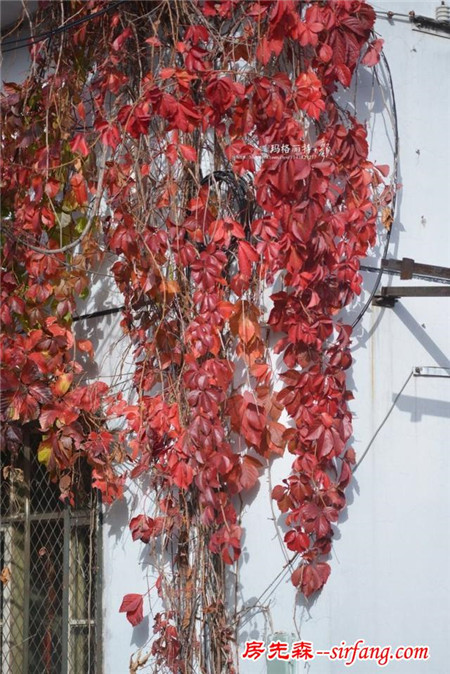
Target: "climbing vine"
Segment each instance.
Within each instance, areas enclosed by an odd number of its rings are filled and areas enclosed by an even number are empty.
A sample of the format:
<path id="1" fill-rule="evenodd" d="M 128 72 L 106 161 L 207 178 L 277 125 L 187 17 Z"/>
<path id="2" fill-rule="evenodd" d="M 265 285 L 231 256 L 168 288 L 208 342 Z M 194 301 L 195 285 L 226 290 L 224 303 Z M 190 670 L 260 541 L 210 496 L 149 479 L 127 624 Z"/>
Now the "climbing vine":
<path id="1" fill-rule="evenodd" d="M 160 574 L 150 593 L 159 594 L 165 609 L 156 615 L 151 653 L 159 672 L 234 672 L 232 645 L 236 626 L 226 599 L 226 566 L 236 563 L 241 551 L 239 496 L 254 486 L 272 457 L 292 453 L 292 471 L 272 492 L 289 528 L 283 540 L 296 559 L 291 582 L 307 597 L 320 590 L 328 578 L 332 528 L 343 508 L 355 453 L 348 445 L 352 430 L 345 371 L 351 366 L 351 330 L 342 311 L 360 292 L 359 262 L 375 242 L 378 215 L 392 200 L 392 186 L 384 184 L 389 170 L 369 161 L 366 128 L 339 105 L 337 93 L 349 87 L 356 68 L 376 66 L 383 42 L 373 36 L 374 10 L 364 1 L 234 0 L 149 0 L 42 2 L 31 22 L 30 69 L 23 83 L 5 83 L 2 104 L 2 445 L 14 462 L 27 432 L 38 438 L 38 457 L 69 503 L 72 499 L 80 460 L 91 466 L 93 486 L 108 504 L 121 497 L 126 480 L 146 479 L 145 508 L 129 524 L 133 539 L 148 543 L 153 560 L 160 559 Z M 74 320 L 97 272 L 112 275 L 123 298 L 121 325 L 131 344 L 134 370 L 131 398 L 100 381 L 86 383 L 86 363 L 95 356 L 91 340 L 75 338 Z M 120 608 L 134 626 L 143 619 L 145 596 L 129 593 Z"/>

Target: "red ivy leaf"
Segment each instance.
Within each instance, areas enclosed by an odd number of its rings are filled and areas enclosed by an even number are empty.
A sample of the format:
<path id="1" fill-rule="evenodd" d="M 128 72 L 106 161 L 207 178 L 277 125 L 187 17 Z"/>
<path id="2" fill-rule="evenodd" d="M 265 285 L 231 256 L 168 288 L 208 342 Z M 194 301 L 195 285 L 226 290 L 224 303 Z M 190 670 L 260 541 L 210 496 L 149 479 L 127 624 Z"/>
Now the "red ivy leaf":
<path id="1" fill-rule="evenodd" d="M 289 550 L 300 553 L 305 552 L 309 548 L 310 542 L 309 536 L 305 533 L 292 530 L 285 534 L 284 540 Z"/>
<path id="2" fill-rule="evenodd" d="M 49 178 L 49 179 L 46 184 L 45 189 L 46 194 L 51 198 L 53 198 L 57 195 L 60 190 L 60 182 L 57 180 L 53 178 Z"/>
<path id="3" fill-rule="evenodd" d="M 389 166 L 387 165 L 375 165 L 377 170 L 385 177 L 388 177 L 390 170 Z"/>
<path id="4" fill-rule="evenodd" d="M 364 56 L 361 61 L 362 64 L 370 67 L 375 65 L 379 62 L 380 58 L 380 54 L 384 43 L 384 39 L 376 39 L 370 44 Z"/>
<path id="5" fill-rule="evenodd" d="M 319 52 L 319 57 L 322 62 L 327 63 L 331 60 L 333 55 L 333 51 L 331 47 L 327 44 L 324 44 L 320 47 Z"/>
<path id="6" fill-rule="evenodd" d="M 241 426 L 241 431 L 247 442 L 251 445 L 259 447 L 261 443 L 262 434 L 266 424 L 266 416 L 264 408 L 256 404 L 251 394 L 247 392 L 244 393 L 243 404 L 241 410 L 242 417 Z"/>
<path id="7" fill-rule="evenodd" d="M 115 150 L 119 143 L 121 138 L 119 130 L 117 124 L 109 124 L 105 121 L 94 124 L 96 128 L 101 131 L 101 142 Z"/>
<path id="8" fill-rule="evenodd" d="M 86 204 L 88 199 L 88 195 L 87 191 L 86 182 L 82 174 L 78 173 L 75 173 L 70 180 L 71 187 L 76 200 L 79 205 L 82 206 Z"/>
<path id="9" fill-rule="evenodd" d="M 192 482 L 193 478 L 193 472 L 191 466 L 184 461 L 179 461 L 176 465 L 172 470 L 172 474 L 174 483 L 181 489 L 187 489 Z"/>
<path id="10" fill-rule="evenodd" d="M 330 572 L 330 568 L 328 564 L 324 562 L 316 564 L 303 564 L 294 571 L 291 577 L 292 582 L 294 586 L 299 587 L 301 591 L 307 598 L 317 591 L 321 589 L 328 579 Z"/>
<path id="11" fill-rule="evenodd" d="M 251 266 L 253 262 L 257 262 L 259 260 L 259 256 L 251 244 L 244 240 L 240 240 L 239 243 L 238 254 L 239 268 L 241 273 L 246 277 L 251 277 Z"/>
<path id="12" fill-rule="evenodd" d="M 330 522 L 337 520 L 337 511 L 331 507 L 327 507 L 321 508 L 314 503 L 308 502 L 301 507 L 300 512 L 302 523 L 305 529 L 309 533 L 314 532 L 318 538 L 321 538 L 329 535 L 331 531 Z"/>
<path id="13" fill-rule="evenodd" d="M 132 29 L 128 26 L 113 42 L 111 46 L 114 51 L 119 51 L 122 49 L 125 42 L 127 38 L 129 38 L 132 34 Z"/>
<path id="14" fill-rule="evenodd" d="M 341 63 L 335 66 L 335 71 L 337 78 L 341 84 L 345 87 L 349 87 L 351 83 L 352 75 L 350 70 L 345 64 Z"/>
<path id="15" fill-rule="evenodd" d="M 128 594 L 124 596 L 119 612 L 125 612 L 127 618 L 130 623 L 134 626 L 138 625 L 143 619 L 143 595 L 139 594 Z"/>
<path id="16" fill-rule="evenodd" d="M 186 161 L 196 162 L 197 158 L 197 151 L 192 147 L 193 146 L 180 144 L 179 147 L 178 145 L 181 154 Z"/>
<path id="17" fill-rule="evenodd" d="M 148 38 L 144 41 L 148 44 L 149 44 L 154 47 L 158 47 L 162 46 L 162 44 L 158 37 L 153 36 L 153 37 Z"/>
<path id="18" fill-rule="evenodd" d="M 277 56 L 281 53 L 283 46 L 283 39 L 275 39 L 269 40 L 265 35 L 261 40 L 258 46 L 256 53 L 256 57 L 263 65 L 267 65 L 273 55 Z"/>
<path id="19" fill-rule="evenodd" d="M 92 342 L 90 340 L 86 339 L 87 340 L 77 340 L 77 348 L 81 351 L 88 353 L 92 359 L 94 354 Z"/>
<path id="20" fill-rule="evenodd" d="M 260 337 L 260 327 L 258 321 L 258 309 L 253 305 L 247 302 L 240 302 L 235 305 L 233 316 L 229 319 L 229 323 L 232 334 L 237 335 L 244 343 L 248 344 L 255 336 Z"/>
<path id="21" fill-rule="evenodd" d="M 79 132 L 69 144 L 71 149 L 73 153 L 77 153 L 85 157 L 89 155 L 89 151 L 84 134 L 80 133 Z"/>
<path id="22" fill-rule="evenodd" d="M 259 474 L 259 468 L 261 467 L 261 463 L 255 458 L 248 455 L 243 457 L 241 468 L 241 473 L 239 481 L 242 488 L 247 490 L 252 488 L 258 480 Z"/>
<path id="23" fill-rule="evenodd" d="M 139 515 L 133 518 L 132 518 L 129 524 L 129 527 L 131 531 L 133 540 L 142 540 L 145 544 L 149 542 L 155 531 L 155 521 L 153 518 L 143 515 Z"/>

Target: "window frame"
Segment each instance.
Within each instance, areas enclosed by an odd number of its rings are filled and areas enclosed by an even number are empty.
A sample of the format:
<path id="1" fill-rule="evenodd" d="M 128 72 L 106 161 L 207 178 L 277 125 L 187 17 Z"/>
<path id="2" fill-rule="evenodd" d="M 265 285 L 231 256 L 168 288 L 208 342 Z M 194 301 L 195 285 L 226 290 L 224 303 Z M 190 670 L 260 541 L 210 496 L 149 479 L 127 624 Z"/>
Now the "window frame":
<path id="1" fill-rule="evenodd" d="M 100 498 L 92 493 L 89 497 L 89 503 L 86 507 L 75 509 L 58 501 L 58 511 L 52 503 L 48 511 L 40 505 L 33 511 L 30 484 L 35 490 L 42 483 L 42 489 L 57 490 L 57 486 L 49 485 L 49 476 L 45 473 L 41 483 L 34 484 L 33 466 L 37 466 L 37 447 L 32 450 L 28 442 L 21 450 L 23 463 L 22 480 L 19 490 L 21 494 L 17 499 L 18 504 L 11 506 L 11 498 L 16 500 L 15 487 L 20 481 L 11 476 L 9 497 L 1 499 L 0 540 L 3 561 L 1 567 L 9 568 L 10 576 L 8 582 L 2 584 L 0 620 L 1 669 L 4 674 L 44 674 L 30 669 L 31 637 L 29 633 L 31 596 L 30 579 L 33 563 L 30 557 L 32 538 L 32 527 L 60 521 L 60 530 L 63 536 L 62 547 L 62 565 L 58 564 L 57 572 L 60 589 L 56 617 L 57 621 L 61 620 L 61 652 L 60 665 L 50 664 L 50 674 L 87 674 L 76 669 L 76 649 L 81 646 L 85 650 L 90 666 L 87 671 L 97 674 L 102 673 L 102 515 Z M 83 573 L 83 562 L 77 554 L 78 541 L 82 547 L 88 540 L 89 575 L 92 579 L 84 606 L 86 616 L 77 618 L 76 589 L 81 582 L 82 590 L 86 585 Z M 15 556 L 16 534 L 23 562 L 21 569 Z M 76 640 L 77 627 L 88 634 L 80 641 Z M 20 647 L 20 655 L 11 655 L 11 649 Z M 77 537 L 81 531 L 86 538 Z"/>

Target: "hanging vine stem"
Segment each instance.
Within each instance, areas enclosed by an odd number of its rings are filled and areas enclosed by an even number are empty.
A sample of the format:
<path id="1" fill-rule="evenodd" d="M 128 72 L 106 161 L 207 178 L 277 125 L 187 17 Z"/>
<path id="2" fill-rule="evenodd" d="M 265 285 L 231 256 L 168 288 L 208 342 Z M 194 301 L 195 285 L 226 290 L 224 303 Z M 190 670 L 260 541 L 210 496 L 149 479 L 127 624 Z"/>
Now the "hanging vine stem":
<path id="1" fill-rule="evenodd" d="M 96 193 L 92 207 L 91 213 L 85 226 L 80 236 L 73 241 L 65 245 L 58 248 L 42 248 L 23 240 L 20 240 L 26 247 L 36 252 L 47 255 L 53 255 L 63 253 L 71 250 L 75 248 L 86 238 L 90 231 L 95 220 L 99 213 L 101 201 L 103 194 L 103 184 L 106 167 L 107 156 L 108 150 L 107 146 L 103 146 L 102 157 L 99 168 L 98 179 Z"/>
<path id="2" fill-rule="evenodd" d="M 236 672 L 234 642 L 241 613 L 228 604 L 226 568 L 240 563 L 242 530 L 238 502 L 256 483 L 272 457 L 292 453 L 292 472 L 271 491 L 289 527 L 283 541 L 293 554 L 273 586 L 290 573 L 293 585 L 308 598 L 323 587 L 331 570 L 326 560 L 354 463 L 345 373 L 350 365 L 351 327 L 340 321 L 341 312 L 360 292 L 359 262 L 375 242 L 378 213 L 395 199 L 394 187 L 383 184 L 389 169 L 369 162 L 365 127 L 333 100 L 336 87 L 349 88 L 355 68 L 377 66 L 383 41 L 373 37 L 374 11 L 366 2 L 234 2 L 101 2 L 73 2 L 63 24 L 54 3 L 31 20 L 46 29 L 31 40 L 32 59 L 41 76 L 5 86 L 2 139 L 3 216 L 7 225 L 2 250 L 3 443 L 14 464 L 24 431 L 31 426 L 41 439 L 37 456 L 60 487 L 63 499 L 73 500 L 74 463 L 82 459 L 91 466 L 93 488 L 99 489 L 106 504 L 122 497 L 125 481 L 146 477 L 151 496 L 129 523 L 133 539 L 147 544 L 157 579 L 148 594 L 127 593 L 120 608 L 133 626 L 143 620 L 145 602 L 158 605 L 149 652 L 130 660 L 130 672 L 149 665 L 157 672 L 215 674 Z M 96 273 L 112 275 L 123 298 L 121 327 L 129 340 L 134 366 L 134 399 L 100 381 L 83 384 L 84 359 L 95 357 L 92 343 L 73 334 L 77 298 L 86 298 Z M 268 342 L 283 359 L 282 388 L 276 392 Z M 280 285 L 266 310 L 260 286 Z M 90 208 L 88 186 L 96 184 Z M 109 260 L 107 273 L 97 268 Z"/>

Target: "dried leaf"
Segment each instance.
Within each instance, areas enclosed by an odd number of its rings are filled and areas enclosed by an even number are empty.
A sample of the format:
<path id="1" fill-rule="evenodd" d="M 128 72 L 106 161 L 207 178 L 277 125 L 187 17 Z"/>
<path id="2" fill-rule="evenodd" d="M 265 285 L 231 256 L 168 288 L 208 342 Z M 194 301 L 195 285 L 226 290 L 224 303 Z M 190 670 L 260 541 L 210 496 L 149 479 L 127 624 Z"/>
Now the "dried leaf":
<path id="1" fill-rule="evenodd" d="M 0 580 L 3 585 L 6 585 L 9 581 L 11 577 L 11 573 L 9 568 L 8 567 L 4 567 L 1 572 L 0 575 Z"/>
<path id="2" fill-rule="evenodd" d="M 389 231 L 391 230 L 393 219 L 392 209 L 390 207 L 386 207 L 382 209 L 382 223 L 386 230 Z"/>

